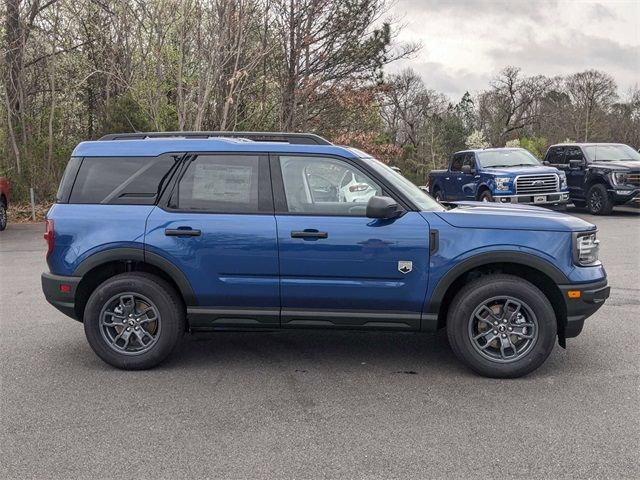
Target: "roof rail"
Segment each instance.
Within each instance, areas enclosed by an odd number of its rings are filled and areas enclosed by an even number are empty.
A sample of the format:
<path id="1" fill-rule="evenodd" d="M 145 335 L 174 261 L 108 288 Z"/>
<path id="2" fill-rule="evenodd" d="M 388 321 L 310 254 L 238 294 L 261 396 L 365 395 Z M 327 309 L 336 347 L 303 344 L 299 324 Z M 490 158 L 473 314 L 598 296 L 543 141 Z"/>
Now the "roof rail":
<path id="1" fill-rule="evenodd" d="M 255 141 L 281 142 L 292 144 L 319 145 L 331 145 L 333 144 L 324 138 L 314 134 L 306 133 L 264 132 L 197 131 L 187 131 L 181 132 L 176 131 L 172 132 L 142 132 L 132 133 L 110 134 L 104 136 L 99 139 L 100 141 L 115 140 L 138 140 L 150 138 L 169 138 L 173 137 L 196 138 L 204 139 L 214 137 L 225 137 L 247 139 Z"/>

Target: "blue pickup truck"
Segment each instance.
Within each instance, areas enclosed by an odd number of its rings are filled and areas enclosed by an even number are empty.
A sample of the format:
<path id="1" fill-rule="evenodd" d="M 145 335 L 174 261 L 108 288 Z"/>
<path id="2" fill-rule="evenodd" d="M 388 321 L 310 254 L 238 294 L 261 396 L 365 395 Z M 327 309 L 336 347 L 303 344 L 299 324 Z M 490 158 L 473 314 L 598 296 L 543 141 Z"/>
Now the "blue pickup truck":
<path id="1" fill-rule="evenodd" d="M 462 200 L 558 206 L 565 205 L 569 199 L 569 192 L 565 172 L 542 164 L 527 150 L 520 148 L 491 148 L 457 152 L 452 156 L 448 170 L 432 170 L 428 177 L 429 190 L 438 201 L 457 201 Z"/>
<path id="2" fill-rule="evenodd" d="M 83 323 L 88 343 L 102 360 L 121 369 L 152 368 L 169 355 L 185 332 L 236 330 L 256 331 L 282 329 L 340 329 L 432 332 L 445 327 L 454 353 L 475 372 L 492 377 L 517 377 L 533 371 L 545 361 L 556 343 L 579 334 L 586 318 L 595 312 L 610 294 L 605 271 L 598 258 L 597 227 L 578 218 L 534 207 L 473 203 L 444 207 L 394 170 L 360 150 L 336 146 L 322 138 L 307 134 L 198 132 L 116 134 L 76 146 L 46 220 L 47 272 L 42 274 L 42 287 L 47 300 L 63 313 Z"/>

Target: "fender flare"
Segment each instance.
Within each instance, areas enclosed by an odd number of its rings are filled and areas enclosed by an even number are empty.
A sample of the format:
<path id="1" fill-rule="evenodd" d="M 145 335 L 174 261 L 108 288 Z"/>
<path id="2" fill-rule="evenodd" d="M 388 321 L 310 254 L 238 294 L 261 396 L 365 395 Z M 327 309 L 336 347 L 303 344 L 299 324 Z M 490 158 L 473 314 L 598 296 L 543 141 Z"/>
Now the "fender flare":
<path id="1" fill-rule="evenodd" d="M 103 264 L 118 261 L 131 261 L 147 263 L 156 267 L 165 272 L 176 283 L 185 302 L 189 306 L 197 305 L 196 298 L 191 285 L 182 271 L 170 261 L 159 255 L 151 252 L 145 251 L 141 248 L 119 247 L 102 251 L 90 256 L 81 262 L 73 272 L 73 276 L 82 277 L 91 270 Z"/>
<path id="2" fill-rule="evenodd" d="M 570 283 L 564 273 L 551 263 L 532 254 L 523 252 L 509 251 L 503 251 L 501 252 L 487 252 L 471 256 L 462 261 L 446 272 L 438 282 L 432 294 L 427 308 L 425 313 L 430 314 L 438 314 L 445 295 L 450 287 L 462 274 L 480 266 L 498 263 L 505 263 L 518 264 L 532 268 L 537 270 L 551 278 L 556 285 L 566 284 Z"/>
<path id="3" fill-rule="evenodd" d="M 476 186 L 475 193 L 475 199 L 478 200 L 481 193 L 485 189 L 489 191 L 492 196 L 493 196 L 493 190 L 486 181 L 482 181 L 479 185 Z"/>

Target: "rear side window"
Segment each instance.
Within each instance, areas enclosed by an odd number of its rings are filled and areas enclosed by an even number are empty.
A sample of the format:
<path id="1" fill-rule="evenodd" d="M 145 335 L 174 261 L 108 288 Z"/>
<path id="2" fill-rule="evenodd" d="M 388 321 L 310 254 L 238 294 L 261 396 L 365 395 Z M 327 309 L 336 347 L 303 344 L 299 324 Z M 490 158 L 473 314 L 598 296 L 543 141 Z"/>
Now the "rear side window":
<path id="1" fill-rule="evenodd" d="M 260 170 L 261 163 L 259 156 L 247 155 L 200 155 L 189 164 L 177 187 L 177 191 L 173 193 L 172 207 L 182 211 L 194 211 L 224 213 L 257 213 L 264 210 L 264 200 L 259 199 Z"/>
<path id="2" fill-rule="evenodd" d="M 64 203 L 68 202 L 71 191 L 82 159 L 81 157 L 72 157 L 68 163 L 64 171 L 56 196 L 56 202 L 60 203 Z"/>
<path id="3" fill-rule="evenodd" d="M 141 204 L 146 205 L 155 204 L 160 187 L 164 180 L 178 160 L 172 156 L 167 155 L 159 157 L 92 157 L 84 158 L 78 172 L 70 198 L 68 203 L 93 204 Z"/>

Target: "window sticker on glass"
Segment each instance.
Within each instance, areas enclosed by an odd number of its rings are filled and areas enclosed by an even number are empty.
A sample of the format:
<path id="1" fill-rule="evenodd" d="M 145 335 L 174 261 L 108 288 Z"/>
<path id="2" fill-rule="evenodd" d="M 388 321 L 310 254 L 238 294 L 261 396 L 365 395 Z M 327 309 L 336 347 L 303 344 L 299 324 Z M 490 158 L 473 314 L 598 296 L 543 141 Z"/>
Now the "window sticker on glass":
<path id="1" fill-rule="evenodd" d="M 251 183 L 253 170 L 251 166 L 221 165 L 203 163 L 195 164 L 192 198 L 199 200 L 209 200 L 213 201 L 222 199 L 229 202 L 238 202 L 247 203 L 251 201 Z"/>

